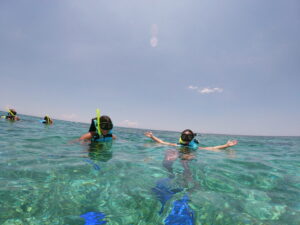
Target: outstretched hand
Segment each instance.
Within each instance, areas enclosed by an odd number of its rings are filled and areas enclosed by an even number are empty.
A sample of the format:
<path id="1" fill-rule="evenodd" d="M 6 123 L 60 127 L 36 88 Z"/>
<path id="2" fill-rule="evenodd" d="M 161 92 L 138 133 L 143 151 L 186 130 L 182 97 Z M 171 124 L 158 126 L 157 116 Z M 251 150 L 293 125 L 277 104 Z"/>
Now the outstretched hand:
<path id="1" fill-rule="evenodd" d="M 238 142 L 237 140 L 227 140 L 229 141 L 225 144 L 229 147 L 236 145 Z"/>
<path id="2" fill-rule="evenodd" d="M 146 132 L 145 131 L 144 135 L 150 138 L 153 136 L 152 132 L 150 131 Z"/>

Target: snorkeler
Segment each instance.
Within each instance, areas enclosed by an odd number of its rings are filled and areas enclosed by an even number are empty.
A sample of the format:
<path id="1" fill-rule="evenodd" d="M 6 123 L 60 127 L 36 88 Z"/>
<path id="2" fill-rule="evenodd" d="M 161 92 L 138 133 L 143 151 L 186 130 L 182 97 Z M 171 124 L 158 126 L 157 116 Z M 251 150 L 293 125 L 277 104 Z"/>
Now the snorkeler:
<path id="1" fill-rule="evenodd" d="M 41 120 L 42 123 L 50 125 L 51 124 L 53 124 L 53 120 L 48 116 L 46 115 L 43 120 Z"/>
<path id="2" fill-rule="evenodd" d="M 152 132 L 146 132 L 145 135 L 158 143 L 166 145 L 179 147 L 179 151 L 175 149 L 168 149 L 166 152 L 165 157 L 163 162 L 163 166 L 170 172 L 171 176 L 173 176 L 173 170 L 172 166 L 174 162 L 177 158 L 181 159 L 182 166 L 184 167 L 185 178 L 189 179 L 191 178 L 191 173 L 188 165 L 188 161 L 194 159 L 195 157 L 193 153 L 193 150 L 198 150 L 196 149 L 213 151 L 217 152 L 221 150 L 219 149 L 224 149 L 235 145 L 238 143 L 237 140 L 229 140 L 226 144 L 217 146 L 209 147 L 199 147 L 199 142 L 195 138 L 196 134 L 191 131 L 190 129 L 185 129 L 181 134 L 181 136 L 178 144 L 174 143 L 165 142 L 158 138 L 153 135 Z"/>
<path id="3" fill-rule="evenodd" d="M 190 161 L 195 158 L 193 151 L 199 149 L 214 151 L 220 151 L 220 150 L 237 144 L 237 140 L 229 141 L 226 144 L 212 147 L 199 147 L 199 141 L 195 139 L 196 134 L 189 129 L 187 129 L 182 132 L 178 143 L 172 143 L 166 142 L 154 136 L 151 131 L 145 133 L 145 137 L 146 136 L 150 138 L 156 142 L 161 144 L 170 146 L 179 147 L 177 150 L 177 148 L 167 149 L 165 155 L 163 162 L 163 167 L 166 168 L 169 173 L 169 177 L 158 181 L 156 187 L 152 189 L 160 201 L 162 205 L 162 207 L 159 213 L 160 214 L 164 211 L 164 206 L 168 200 L 172 198 L 172 196 L 177 193 L 171 189 L 169 183 L 171 184 L 171 180 L 175 178 L 175 175 L 173 171 L 173 163 L 179 158 L 183 168 L 183 184 L 186 190 L 189 190 L 189 193 L 199 189 L 200 184 L 196 181 L 193 178 L 192 172 L 189 165 Z M 194 217 L 192 209 L 187 205 L 188 197 L 175 201 L 172 211 L 165 220 L 165 225 L 174 224 L 194 224 Z"/>
<path id="4" fill-rule="evenodd" d="M 1 117 L 6 119 L 9 120 L 14 121 L 18 121 L 21 119 L 17 116 L 17 112 L 13 109 L 8 109 L 8 112 L 6 116 L 1 116 Z"/>
<path id="5" fill-rule="evenodd" d="M 113 124 L 110 118 L 111 117 L 105 116 L 98 117 L 92 119 L 91 124 L 89 130 L 89 132 L 81 136 L 79 139 L 81 141 L 91 140 L 93 142 L 104 142 L 111 141 L 114 139 L 116 139 L 116 136 L 112 134 Z"/>
<path id="6" fill-rule="evenodd" d="M 229 140 L 226 144 L 217 146 L 209 147 L 199 147 L 199 143 L 198 140 L 195 139 L 196 134 L 192 131 L 189 129 L 185 129 L 181 134 L 181 136 L 179 140 L 179 143 L 172 143 L 166 142 L 154 136 L 151 131 L 145 133 L 145 135 L 158 143 L 171 146 L 184 147 L 186 147 L 192 149 L 208 150 L 213 151 L 217 151 L 220 149 L 222 149 L 236 145 L 238 143 L 237 140 Z"/>

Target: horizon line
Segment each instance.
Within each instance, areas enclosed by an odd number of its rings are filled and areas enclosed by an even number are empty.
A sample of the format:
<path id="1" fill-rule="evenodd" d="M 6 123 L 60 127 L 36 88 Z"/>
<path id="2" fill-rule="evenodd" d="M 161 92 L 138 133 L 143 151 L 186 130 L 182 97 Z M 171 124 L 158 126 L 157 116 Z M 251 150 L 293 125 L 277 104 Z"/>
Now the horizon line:
<path id="1" fill-rule="evenodd" d="M 256 134 L 235 134 L 219 133 L 215 133 L 211 132 L 207 133 L 203 132 L 199 132 L 195 131 L 195 133 L 200 134 L 217 135 L 221 135 L 238 136 L 242 136 L 261 137 L 300 137 L 300 135 L 274 135 Z M 182 131 L 177 130 L 159 129 L 155 128 L 151 129 L 150 128 L 132 127 L 127 127 L 116 125 L 116 127 L 123 128 L 136 129 L 143 130 L 147 130 L 152 131 L 150 130 L 159 131 L 176 132 L 181 133 Z M 69 122 L 81 123 L 85 124 L 89 124 L 88 122 L 76 121 L 69 120 L 63 119 L 59 119 L 52 117 L 50 117 L 54 120 L 57 120 Z M 24 114 L 17 114 L 20 115 L 35 117 L 40 118 L 40 116 Z M 0 111 L 3 112 L 7 112 L 5 111 Z"/>

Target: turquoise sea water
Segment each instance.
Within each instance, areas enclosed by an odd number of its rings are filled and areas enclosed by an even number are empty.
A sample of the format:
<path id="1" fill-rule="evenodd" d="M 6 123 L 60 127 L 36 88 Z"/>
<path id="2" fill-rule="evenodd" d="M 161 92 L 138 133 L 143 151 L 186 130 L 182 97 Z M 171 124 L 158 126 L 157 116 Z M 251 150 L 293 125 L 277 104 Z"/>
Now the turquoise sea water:
<path id="1" fill-rule="evenodd" d="M 187 194 L 190 200 L 189 205 L 195 215 L 195 224 L 221 225 L 248 224 L 300 225 L 300 137 L 273 137 L 239 136 L 203 134 L 197 139 L 205 146 L 223 145 L 228 139 L 239 139 L 238 145 L 220 152 L 198 151 L 193 154 L 197 157 L 183 165 L 181 160 L 177 159 L 173 165 L 173 175 L 162 165 L 165 153 L 175 150 L 173 148 L 159 145 L 143 136 L 144 130 L 115 127 L 114 132 L 119 138 L 110 145 L 93 145 L 69 142 L 87 132 L 89 124 L 60 121 L 55 121 L 54 126 L 47 126 L 40 123 L 38 117 L 22 116 L 19 122 L 0 121 L 0 224 L 7 225 L 69 224 L 76 225 L 84 224 L 84 219 L 79 216 L 90 211 L 105 213 L 107 224 L 116 225 L 158 225 L 162 224 L 170 212 L 174 202 Z M 168 200 L 162 213 L 160 215 L 161 203 L 152 191 L 157 182 L 172 176 L 171 183 L 172 187 L 182 189 Z M 178 142 L 179 132 L 154 131 L 155 135 L 169 142 Z"/>

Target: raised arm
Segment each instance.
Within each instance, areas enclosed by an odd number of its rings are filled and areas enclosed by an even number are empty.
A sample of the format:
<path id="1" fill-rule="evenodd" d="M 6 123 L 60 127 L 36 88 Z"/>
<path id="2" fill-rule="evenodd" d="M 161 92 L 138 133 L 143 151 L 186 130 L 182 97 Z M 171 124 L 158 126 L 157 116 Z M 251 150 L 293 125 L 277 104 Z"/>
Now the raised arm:
<path id="1" fill-rule="evenodd" d="M 158 138 L 153 135 L 151 131 L 147 132 L 145 132 L 144 135 L 150 138 L 156 142 L 162 144 L 172 146 L 177 146 L 177 144 L 173 143 L 165 142 Z"/>
<path id="2" fill-rule="evenodd" d="M 225 149 L 225 148 L 233 146 L 237 144 L 239 142 L 236 140 L 228 140 L 226 144 L 217 146 L 209 147 L 199 147 L 198 149 L 202 150 L 206 150 L 218 152 L 221 150 L 219 149 Z"/>
<path id="3" fill-rule="evenodd" d="M 82 135 L 78 140 L 81 141 L 91 140 L 94 135 L 94 132 L 89 132 L 87 133 Z"/>

